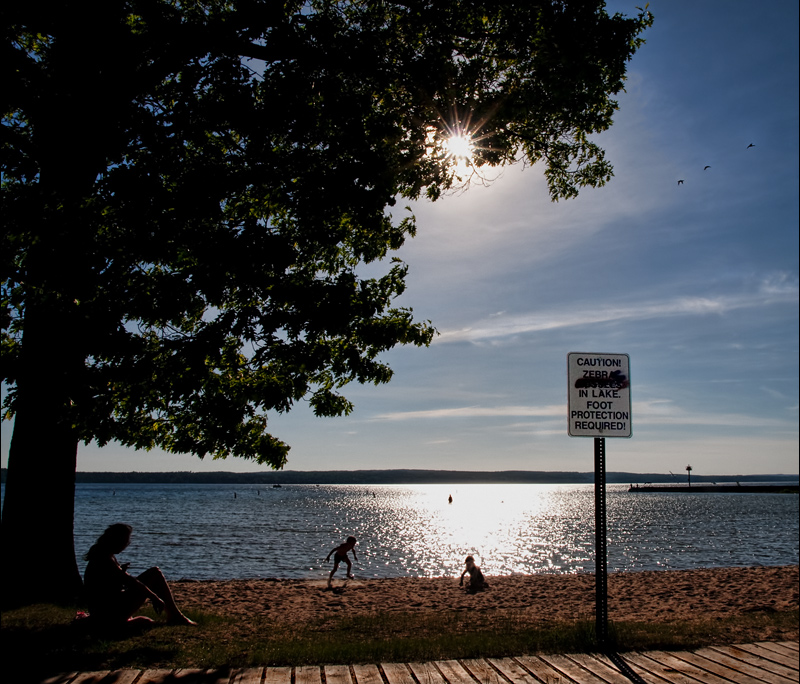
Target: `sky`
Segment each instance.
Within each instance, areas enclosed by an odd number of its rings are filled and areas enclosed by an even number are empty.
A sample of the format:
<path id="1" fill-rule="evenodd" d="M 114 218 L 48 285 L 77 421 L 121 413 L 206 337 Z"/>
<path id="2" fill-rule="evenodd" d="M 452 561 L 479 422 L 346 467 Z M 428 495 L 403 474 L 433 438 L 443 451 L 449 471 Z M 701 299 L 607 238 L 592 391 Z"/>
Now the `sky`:
<path id="1" fill-rule="evenodd" d="M 306 404 L 270 419 L 270 432 L 292 445 L 286 470 L 397 469 L 593 471 L 593 439 L 567 435 L 567 353 L 574 352 L 629 354 L 633 436 L 606 440 L 607 470 L 682 475 L 689 464 L 693 475 L 798 473 L 798 6 L 797 0 L 654 0 L 648 5 L 656 20 L 632 60 L 613 127 L 595 138 L 615 168 L 615 176 L 605 188 L 583 190 L 577 199 L 551 203 L 541 167 L 512 166 L 490 174 L 491 182 L 438 200 L 413 203 L 419 233 L 396 254 L 409 265 L 408 288 L 397 304 L 413 308 L 416 320 L 431 320 L 439 333 L 429 348 L 397 348 L 383 356 L 396 373 L 389 385 L 348 386 L 343 393 L 356 405 L 350 417 L 316 418 Z M 78 471 L 265 471 L 245 459 L 201 460 L 194 456 L 135 451 L 114 445 L 80 447 Z M 608 11 L 635 15 L 634 1 L 608 2 Z M 6 467 L 11 425 L 3 424 L 2 465 Z"/>

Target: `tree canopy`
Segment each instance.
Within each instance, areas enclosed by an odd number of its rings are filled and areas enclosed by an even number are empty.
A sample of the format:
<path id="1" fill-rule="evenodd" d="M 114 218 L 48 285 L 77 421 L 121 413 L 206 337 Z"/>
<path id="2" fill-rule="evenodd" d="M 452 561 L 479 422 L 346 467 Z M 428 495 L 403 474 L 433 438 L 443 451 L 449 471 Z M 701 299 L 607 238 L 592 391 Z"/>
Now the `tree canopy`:
<path id="1" fill-rule="evenodd" d="M 278 468 L 285 464 L 289 447 L 267 425 L 267 412 L 282 413 L 306 399 L 317 415 L 342 415 L 353 408 L 340 391 L 349 382 L 385 383 L 392 373 L 379 355 L 397 344 L 428 345 L 434 332 L 431 322 L 414 322 L 411 310 L 392 304 L 404 288 L 406 265 L 390 257 L 417 228 L 402 200 L 437 197 L 460 181 L 444 141 L 455 132 L 473 140 L 473 170 L 517 161 L 542 162 L 553 200 L 574 197 L 581 187 L 607 183 L 613 170 L 590 135 L 610 127 L 627 66 L 652 18 L 646 10 L 631 18 L 606 14 L 603 2 L 422 0 L 183 2 L 171 0 L 88 0 L 58 3 L 25 2 L 2 9 L 2 170 L 2 379 L 7 384 L 6 415 L 15 417 L 3 520 L 4 544 L 18 545 L 39 518 L 25 498 L 43 471 L 54 473 L 46 490 L 65 512 L 78 443 L 93 440 L 216 457 L 236 455 Z M 384 276 L 360 278 L 358 265 L 385 260 Z"/>

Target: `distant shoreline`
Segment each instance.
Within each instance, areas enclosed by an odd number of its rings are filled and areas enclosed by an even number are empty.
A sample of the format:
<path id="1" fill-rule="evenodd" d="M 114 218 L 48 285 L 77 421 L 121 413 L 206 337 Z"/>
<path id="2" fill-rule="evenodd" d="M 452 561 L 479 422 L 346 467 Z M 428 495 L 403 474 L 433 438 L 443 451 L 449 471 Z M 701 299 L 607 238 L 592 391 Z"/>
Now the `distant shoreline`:
<path id="1" fill-rule="evenodd" d="M 162 484 L 246 484 L 281 485 L 302 484 L 309 485 L 336 484 L 397 485 L 431 484 L 593 484 L 594 472 L 546 471 L 472 471 L 395 469 L 390 470 L 272 471 L 254 473 L 177 471 L 173 472 L 76 472 L 76 483 L 117 484 L 123 483 Z M 707 476 L 692 474 L 692 483 L 784 483 L 798 485 L 798 474 L 714 475 Z M 608 472 L 606 478 L 607 484 L 658 484 L 683 485 L 686 481 L 684 477 L 661 473 Z M 3 468 L 0 474 L 1 482 L 6 483 L 7 469 Z"/>

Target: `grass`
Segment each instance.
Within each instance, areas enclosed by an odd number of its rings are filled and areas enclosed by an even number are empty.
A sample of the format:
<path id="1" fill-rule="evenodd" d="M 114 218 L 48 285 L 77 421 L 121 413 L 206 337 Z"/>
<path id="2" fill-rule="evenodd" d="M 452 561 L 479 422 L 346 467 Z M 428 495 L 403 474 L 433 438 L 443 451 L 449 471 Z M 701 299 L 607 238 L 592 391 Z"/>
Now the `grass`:
<path id="1" fill-rule="evenodd" d="M 245 622 L 207 612 L 186 611 L 200 625 L 194 628 L 159 625 L 137 635 L 102 636 L 93 634 L 78 621 L 74 623 L 75 609 L 44 604 L 2 612 L 1 632 L 7 667 L 39 675 L 104 669 L 282 665 L 372 663 L 499 657 L 538 653 L 598 651 L 594 622 L 530 623 L 521 614 L 485 615 L 460 613 L 400 614 L 325 618 L 300 626 L 275 624 L 257 616 Z M 726 619 L 657 623 L 610 622 L 609 647 L 615 651 L 695 649 L 706 645 L 767 640 L 797 639 L 800 614 L 797 610 L 782 612 L 753 612 Z"/>

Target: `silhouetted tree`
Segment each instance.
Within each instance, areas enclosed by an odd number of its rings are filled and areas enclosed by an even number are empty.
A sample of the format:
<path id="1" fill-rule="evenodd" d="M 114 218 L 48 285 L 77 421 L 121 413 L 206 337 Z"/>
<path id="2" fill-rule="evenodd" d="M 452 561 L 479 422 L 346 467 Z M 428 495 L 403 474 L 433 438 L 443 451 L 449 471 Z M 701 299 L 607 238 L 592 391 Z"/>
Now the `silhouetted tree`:
<path id="1" fill-rule="evenodd" d="M 72 597 L 80 584 L 73 546 L 74 476 L 78 444 L 92 440 L 218 457 L 241 456 L 280 469 L 290 447 L 267 431 L 267 411 L 283 413 L 305 398 L 318 416 L 344 415 L 353 407 L 338 391 L 350 381 L 385 383 L 392 375 L 378 355 L 398 344 L 428 345 L 434 330 L 391 302 L 404 290 L 405 265 L 391 260 L 381 277 L 360 278 L 356 266 L 384 259 L 416 231 L 413 215 L 388 211 L 398 198 L 437 197 L 457 181 L 443 142 L 449 133 L 467 131 L 476 145 L 475 166 L 542 161 L 553 199 L 574 197 L 581 186 L 601 186 L 611 177 L 611 167 L 589 135 L 609 127 L 627 65 L 651 16 L 607 16 L 602 2 L 420 0 L 183 2 L 163 0 L 89 0 L 48 3 L 33 1 L 6 4 L 2 11 L 2 276 L 3 378 L 9 388 L 5 408 L 15 418 L 2 523 L 4 595 L 23 601 Z"/>

